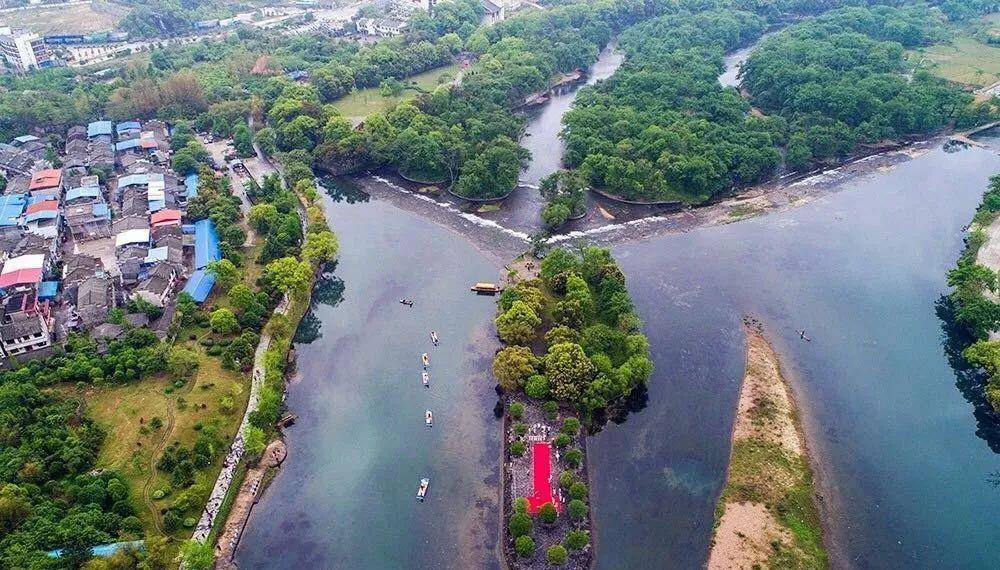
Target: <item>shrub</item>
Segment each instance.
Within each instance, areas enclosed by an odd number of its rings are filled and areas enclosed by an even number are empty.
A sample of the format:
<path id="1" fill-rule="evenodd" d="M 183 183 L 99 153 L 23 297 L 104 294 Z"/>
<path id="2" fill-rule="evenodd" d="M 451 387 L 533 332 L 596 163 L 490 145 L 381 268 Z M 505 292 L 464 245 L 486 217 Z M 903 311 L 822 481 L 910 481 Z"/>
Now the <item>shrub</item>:
<path id="1" fill-rule="evenodd" d="M 589 542 L 589 534 L 585 531 L 573 530 L 566 534 L 565 547 L 570 550 L 582 550 Z"/>
<path id="2" fill-rule="evenodd" d="M 562 433 L 572 436 L 578 435 L 580 428 L 580 422 L 577 418 L 573 417 L 568 417 L 564 419 L 562 429 L 561 428 Z"/>
<path id="3" fill-rule="evenodd" d="M 570 517 L 575 520 L 582 520 L 587 517 L 588 509 L 586 503 L 579 499 L 574 499 L 569 502 L 567 507 Z"/>
<path id="4" fill-rule="evenodd" d="M 165 529 L 169 532 L 175 531 L 180 527 L 182 522 L 179 516 L 172 510 L 167 510 L 163 517 L 163 524 Z"/>
<path id="5" fill-rule="evenodd" d="M 515 539 L 515 550 L 518 555 L 524 557 L 531 556 L 534 552 L 536 547 L 533 539 L 529 536 L 520 536 Z"/>
<path id="6" fill-rule="evenodd" d="M 179 379 L 173 382 L 174 387 L 180 389 L 178 388 L 183 388 L 186 384 L 185 380 Z"/>
<path id="7" fill-rule="evenodd" d="M 527 513 L 528 503 L 527 498 L 519 497 L 513 500 L 513 508 L 515 512 L 522 513 Z"/>
<path id="8" fill-rule="evenodd" d="M 533 375 L 527 379 L 525 386 L 525 393 L 532 398 L 542 399 L 548 397 L 549 391 L 548 381 L 545 376 L 539 375 Z"/>
<path id="9" fill-rule="evenodd" d="M 518 420 L 522 418 L 524 413 L 524 406 L 519 402 L 515 402 L 510 405 L 509 410 L 511 417 Z"/>
<path id="10" fill-rule="evenodd" d="M 524 441 L 514 441 L 510 446 L 510 452 L 512 456 L 517 457 L 521 457 L 525 454 L 527 447 Z"/>
<path id="11" fill-rule="evenodd" d="M 542 405 L 542 409 L 545 414 L 546 418 L 550 419 L 555 419 L 556 415 L 558 411 L 558 404 L 553 401 L 547 401 Z"/>
<path id="12" fill-rule="evenodd" d="M 586 499 L 588 495 L 588 490 L 587 485 L 582 482 L 576 482 L 571 485 L 569 492 L 571 499 L 577 499 L 582 500 Z"/>
<path id="13" fill-rule="evenodd" d="M 578 449 L 574 448 L 566 452 L 563 456 L 564 459 L 569 466 L 573 468 L 577 468 L 581 465 L 583 458 L 582 452 Z"/>
<path id="14" fill-rule="evenodd" d="M 545 524 L 553 524 L 556 520 L 558 516 L 558 512 L 554 505 L 550 502 L 549 502 L 542 505 L 539 509 L 539 517 Z"/>
<path id="15" fill-rule="evenodd" d="M 166 493 L 161 489 L 156 489 L 152 494 L 152 498 L 155 500 L 159 500 L 163 499 L 166 495 Z"/>
<path id="16" fill-rule="evenodd" d="M 568 554 L 566 548 L 561 545 L 554 545 L 547 550 L 546 559 L 549 564 L 556 565 L 563 565 L 567 562 Z"/>
<path id="17" fill-rule="evenodd" d="M 576 482 L 576 478 L 573 472 L 568 470 L 560 473 L 558 479 L 558 483 L 560 487 L 564 489 L 568 489 Z"/>
<path id="18" fill-rule="evenodd" d="M 568 435 L 564 434 L 560 434 L 553 440 L 553 444 L 560 449 L 564 448 L 570 444 L 572 440 Z"/>
<path id="19" fill-rule="evenodd" d="M 530 534 L 533 526 L 530 516 L 525 513 L 513 513 L 509 519 L 508 524 L 508 530 L 510 535 L 514 538 L 525 536 Z"/>
<path id="20" fill-rule="evenodd" d="M 514 433 L 519 437 L 523 436 L 527 433 L 528 427 L 525 423 L 521 422 L 517 422 L 514 426 Z"/>
<path id="21" fill-rule="evenodd" d="M 186 517 L 183 522 L 183 526 L 187 528 L 192 528 L 197 524 L 198 520 L 194 517 Z"/>

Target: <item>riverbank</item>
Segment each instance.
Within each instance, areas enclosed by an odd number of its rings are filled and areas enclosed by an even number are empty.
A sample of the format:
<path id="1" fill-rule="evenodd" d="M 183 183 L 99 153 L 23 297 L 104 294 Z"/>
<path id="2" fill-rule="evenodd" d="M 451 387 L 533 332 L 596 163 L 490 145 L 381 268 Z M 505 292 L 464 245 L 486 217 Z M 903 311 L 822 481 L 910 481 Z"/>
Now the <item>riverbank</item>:
<path id="1" fill-rule="evenodd" d="M 561 231 L 544 240 L 553 245 L 583 239 L 604 245 L 630 243 L 661 236 L 688 232 L 703 227 L 716 226 L 800 207 L 846 188 L 849 182 L 884 173 L 923 155 L 948 142 L 948 135 L 942 135 L 928 140 L 911 142 L 901 148 L 857 158 L 837 167 L 787 177 L 768 183 L 746 188 L 731 196 L 707 205 L 681 209 L 624 205 L 592 194 L 588 196 L 587 213 L 584 218 L 568 222 Z M 478 249 L 499 259 L 509 258 L 524 250 L 542 226 L 524 221 L 538 218 L 538 212 L 528 213 L 521 210 L 538 205 L 530 194 L 538 191 L 521 187 L 495 212 L 480 213 L 473 207 L 454 197 L 431 196 L 420 192 L 418 187 L 387 171 L 336 179 L 338 183 L 347 184 L 366 194 L 389 203 L 398 208 L 418 214 L 469 239 Z"/>
<path id="2" fill-rule="evenodd" d="M 823 542 L 823 533 L 808 450 L 790 385 L 782 370 L 779 357 L 765 337 L 761 325 L 754 320 L 745 318 L 746 364 L 732 435 L 732 449 L 726 484 L 718 501 L 714 536 L 707 567 L 712 570 L 758 567 L 771 568 L 826 568 L 830 564 Z"/>

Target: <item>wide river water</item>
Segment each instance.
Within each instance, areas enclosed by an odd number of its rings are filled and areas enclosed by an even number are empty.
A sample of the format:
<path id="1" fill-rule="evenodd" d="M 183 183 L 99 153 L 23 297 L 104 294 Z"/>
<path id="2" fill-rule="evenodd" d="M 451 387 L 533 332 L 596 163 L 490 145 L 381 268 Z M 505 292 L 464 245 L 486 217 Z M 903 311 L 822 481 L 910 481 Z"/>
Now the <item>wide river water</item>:
<path id="1" fill-rule="evenodd" d="M 590 439 L 592 493 L 597 521 L 597 569 L 697 568 L 704 563 L 711 535 L 714 502 L 725 477 L 733 412 L 745 356 L 740 317 L 749 312 L 762 318 L 792 377 L 818 468 L 838 565 L 865 568 L 1000 568 L 995 529 L 1000 500 L 1000 423 L 978 397 L 977 375 L 951 368 L 935 304 L 946 290 L 945 275 L 962 249 L 963 232 L 990 176 L 1000 171 L 1000 138 L 984 138 L 993 148 L 947 153 L 939 148 L 892 169 L 844 183 L 839 190 L 800 208 L 759 218 L 615 247 L 650 339 L 655 366 L 646 407 Z M 320 337 L 296 345 L 298 370 L 288 389 L 288 404 L 300 419 L 287 433 L 290 457 L 253 514 L 236 559 L 242 568 L 497 568 L 499 433 L 489 362 L 497 345 L 492 332 L 493 299 L 469 294 L 471 282 L 496 279 L 504 261 L 480 252 L 464 236 L 383 202 L 348 199 L 339 194 L 325 202 L 328 218 L 341 240 L 341 259 L 332 274 L 317 287 L 314 310 L 305 328 Z M 420 353 L 430 352 L 431 389 L 420 387 Z M 428 501 L 419 505 L 413 497 L 421 476 L 432 479 Z M 434 410 L 435 427 L 424 427 L 424 409 Z M 528 170 L 543 173 L 559 163 L 550 160 Z M 427 338 L 432 328 L 443 340 L 435 349 Z M 397 303 L 402 296 L 417 301 L 412 310 Z M 794 330 L 804 328 L 813 342 L 800 341 Z"/>

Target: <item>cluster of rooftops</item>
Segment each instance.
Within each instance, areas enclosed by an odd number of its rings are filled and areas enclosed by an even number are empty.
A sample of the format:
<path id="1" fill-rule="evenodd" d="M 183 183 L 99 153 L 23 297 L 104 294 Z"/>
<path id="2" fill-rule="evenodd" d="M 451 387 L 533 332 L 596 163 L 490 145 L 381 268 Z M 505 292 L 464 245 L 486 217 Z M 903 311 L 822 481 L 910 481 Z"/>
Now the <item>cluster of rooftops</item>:
<path id="1" fill-rule="evenodd" d="M 53 143 L 28 134 L 0 146 L 0 170 L 9 182 L 0 197 L 0 363 L 11 357 L 44 355 L 47 348 L 73 331 L 88 331 L 103 338 L 122 327 L 107 323 L 109 309 L 126 306 L 135 298 L 168 310 L 181 290 L 203 303 L 214 287 L 214 276 L 206 269 L 209 263 L 220 258 L 219 239 L 211 220 L 188 220 L 187 202 L 198 195 L 198 174 L 180 176 L 169 168 L 169 126 L 159 121 L 96 122 L 69 128 L 63 148 L 57 149 L 61 166 L 56 168 L 44 158 Z M 128 323 L 146 325 L 143 314 L 127 315 Z M 153 329 L 164 330 L 169 323 L 152 323 Z"/>

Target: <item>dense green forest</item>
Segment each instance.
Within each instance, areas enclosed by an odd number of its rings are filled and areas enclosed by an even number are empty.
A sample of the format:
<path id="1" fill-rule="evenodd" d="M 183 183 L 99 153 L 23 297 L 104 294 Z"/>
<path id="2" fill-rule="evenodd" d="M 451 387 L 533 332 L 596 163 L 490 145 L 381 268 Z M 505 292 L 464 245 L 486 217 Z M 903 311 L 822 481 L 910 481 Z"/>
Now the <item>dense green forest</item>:
<path id="1" fill-rule="evenodd" d="M 463 38 L 465 49 L 478 55 L 478 62 L 466 71 L 460 84 L 403 103 L 388 112 L 369 115 L 361 131 L 345 132 L 341 137 L 327 137 L 317 145 L 317 162 L 330 171 L 343 172 L 365 166 L 391 164 L 412 178 L 431 181 L 454 181 L 454 192 L 470 198 L 494 198 L 505 195 L 514 187 L 522 163 L 529 157 L 517 143 L 525 118 L 512 112 L 530 94 L 545 88 L 555 74 L 590 65 L 615 31 L 646 17 L 658 7 L 635 2 L 597 2 L 588 4 L 575 4 L 522 14 Z"/>
<path id="2" fill-rule="evenodd" d="M 941 21 L 924 6 L 897 8 L 880 7 L 842 9 L 796 25 L 762 43 L 743 66 L 743 85 L 751 94 L 752 102 L 767 114 L 780 116 L 788 122 L 787 164 L 794 169 L 808 168 L 813 161 L 848 156 L 858 145 L 934 130 L 953 118 L 972 101 L 972 96 L 928 73 L 919 72 L 911 77 L 905 74 L 903 50 L 945 39 L 946 32 Z"/>
<path id="3" fill-rule="evenodd" d="M 557 402 L 577 410 L 588 425 L 594 418 L 594 414 L 607 408 L 618 406 L 627 395 L 647 382 L 654 368 L 648 354 L 648 340 L 640 331 L 641 324 L 625 285 L 625 277 L 608 249 L 591 246 L 575 251 L 558 248 L 548 253 L 541 263 L 540 278 L 523 281 L 503 291 L 498 301 L 498 313 L 495 323 L 499 336 L 508 346 L 497 353 L 493 365 L 494 374 L 503 389 L 512 394 L 523 392 L 527 396 L 536 400 Z M 534 351 L 542 346 L 541 357 Z"/>
<path id="4" fill-rule="evenodd" d="M 566 164 L 581 170 L 593 185 L 629 199 L 701 202 L 731 187 L 750 184 L 769 176 L 783 159 L 779 150 L 786 149 L 785 163 L 793 169 L 807 169 L 817 162 L 841 158 L 857 150 L 858 145 L 909 134 L 928 132 L 964 114 L 972 98 L 957 87 L 923 73 L 908 78 L 902 55 L 904 48 L 927 44 L 945 37 L 940 15 L 927 6 L 857 6 L 842 8 L 790 26 L 764 41 L 742 68 L 749 100 L 716 82 L 724 53 L 755 41 L 769 25 L 790 13 L 777 6 L 749 6 L 754 12 L 739 10 L 740 2 L 714 2 L 720 9 L 704 10 L 699 3 L 681 3 L 698 10 L 681 10 L 628 29 L 620 36 L 627 63 L 609 80 L 583 91 L 565 118 Z M 792 8 L 807 12 L 824 7 L 803 3 Z"/>

